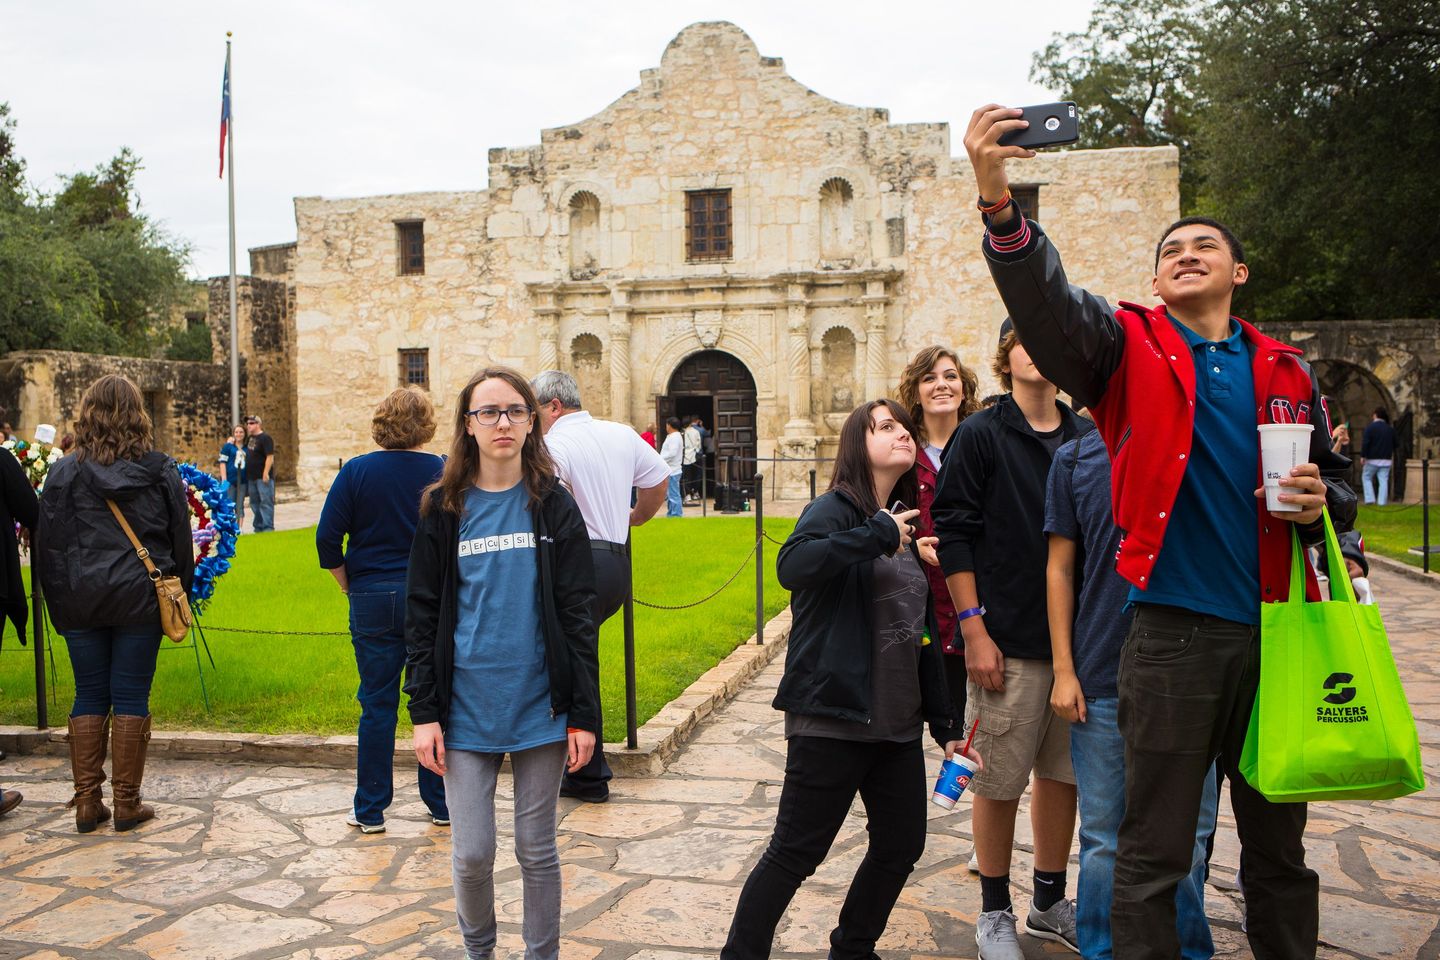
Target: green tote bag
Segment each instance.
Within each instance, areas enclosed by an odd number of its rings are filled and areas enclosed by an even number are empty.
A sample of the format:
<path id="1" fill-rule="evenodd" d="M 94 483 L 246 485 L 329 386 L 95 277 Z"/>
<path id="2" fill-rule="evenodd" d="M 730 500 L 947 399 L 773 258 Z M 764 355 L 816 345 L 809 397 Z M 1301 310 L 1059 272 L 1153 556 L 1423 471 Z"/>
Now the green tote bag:
<path id="1" fill-rule="evenodd" d="M 1289 601 L 1261 604 L 1261 668 L 1258 692 L 1238 767 L 1249 783 L 1270 801 L 1379 800 L 1409 795 L 1424 788 L 1417 731 L 1376 605 L 1357 604 L 1328 512 L 1324 516 L 1330 583 L 1334 601 L 1305 602 L 1302 548 L 1295 533 Z"/>

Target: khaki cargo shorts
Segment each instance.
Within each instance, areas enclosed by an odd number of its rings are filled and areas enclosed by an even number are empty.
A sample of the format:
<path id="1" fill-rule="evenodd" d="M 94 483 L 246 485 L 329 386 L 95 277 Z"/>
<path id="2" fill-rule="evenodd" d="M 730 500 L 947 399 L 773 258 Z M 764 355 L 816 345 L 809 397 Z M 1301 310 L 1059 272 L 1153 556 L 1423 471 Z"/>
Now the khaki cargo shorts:
<path id="1" fill-rule="evenodd" d="M 1005 657 L 1005 687 L 1003 692 L 988 691 L 969 680 L 965 720 L 966 732 L 979 716 L 973 746 L 985 765 L 972 779 L 968 790 L 977 796 L 1004 801 L 1017 799 L 1023 795 L 1033 770 L 1035 777 L 1075 784 L 1070 753 L 1070 724 L 1052 711 L 1048 700 L 1054 679 L 1051 662 Z"/>

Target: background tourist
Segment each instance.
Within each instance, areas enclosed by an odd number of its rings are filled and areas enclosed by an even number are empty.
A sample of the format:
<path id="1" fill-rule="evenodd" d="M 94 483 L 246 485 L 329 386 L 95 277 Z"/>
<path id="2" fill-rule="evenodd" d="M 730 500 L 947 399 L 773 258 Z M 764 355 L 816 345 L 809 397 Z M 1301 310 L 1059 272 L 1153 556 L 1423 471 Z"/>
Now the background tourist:
<path id="1" fill-rule="evenodd" d="M 652 450 L 657 450 L 656 435 L 656 423 L 650 422 L 644 431 L 640 433 L 641 438 L 649 445 Z"/>
<path id="2" fill-rule="evenodd" d="M 1388 412 L 1382 407 L 1377 407 L 1373 412 L 1371 421 L 1365 428 L 1362 436 L 1361 459 L 1364 503 L 1384 506 L 1388 503 L 1390 480 L 1396 443 L 1396 435 L 1388 420 Z"/>
<path id="3" fill-rule="evenodd" d="M 669 468 L 670 472 L 667 493 L 667 517 L 684 517 L 681 484 L 683 469 L 683 451 L 684 439 L 679 418 L 672 416 L 665 421 L 666 436 L 660 451 L 660 455 Z"/>
<path id="4" fill-rule="evenodd" d="M 960 422 L 979 409 L 977 375 L 960 362 L 957 354 L 941 346 L 929 346 L 919 351 L 907 365 L 896 393 L 897 400 L 905 408 L 916 428 L 919 448 L 916 458 L 919 518 L 916 526 L 919 537 L 930 537 L 935 533 L 931 514 L 942 453 Z M 924 567 L 932 595 L 935 625 L 933 634 L 945 655 L 944 661 L 949 692 L 957 717 L 964 714 L 968 676 L 965 667 L 963 641 L 956 629 L 956 613 L 941 568 L 928 564 Z"/>
<path id="5" fill-rule="evenodd" d="M 410 561 L 406 632 L 409 649 L 406 684 L 417 759 L 445 779 L 451 817 L 455 903 L 465 947 L 471 957 L 490 957 L 496 945 L 494 866 L 496 847 L 495 791 L 502 760 L 509 753 L 513 776 L 515 854 L 524 884 L 522 934 L 527 958 L 557 959 L 561 905 L 561 879 L 556 839 L 556 801 L 563 769 L 578 770 L 587 763 L 601 730 L 595 626 L 590 615 L 596 598 L 589 535 L 576 501 L 557 480 L 534 416 L 538 405 L 529 383 L 516 371 L 495 366 L 478 372 L 459 394 L 450 454 L 439 482 L 426 491 Z"/>
<path id="6" fill-rule="evenodd" d="M 539 405 L 539 425 L 558 477 L 577 501 L 589 534 L 597 591 L 592 616 L 596 631 L 621 608 L 630 591 L 630 565 L 627 549 L 631 526 L 640 526 L 652 518 L 666 499 L 669 470 L 662 458 L 626 425 L 592 418 L 582 407 L 578 384 L 569 374 L 554 370 L 541 373 L 531 382 Z M 560 795 L 590 802 L 606 802 L 612 773 L 604 757 L 603 738 L 598 740 L 588 765 L 563 778 Z"/>
<path id="7" fill-rule="evenodd" d="M 38 504 L 35 492 L 23 468 L 15 457 L 0 452 L 0 615 L 0 639 L 7 620 L 14 625 L 18 639 L 24 644 L 29 608 L 19 554 L 17 526 L 27 532 L 34 529 L 38 520 Z M 0 794 L 0 816 L 14 809 L 23 799 L 19 791 L 3 790 Z"/>
<path id="8" fill-rule="evenodd" d="M 698 504 L 700 485 L 700 473 L 703 462 L 703 441 L 694 418 L 690 418 L 683 431 L 682 466 L 682 481 L 684 501 L 687 505 Z"/>
<path id="9" fill-rule="evenodd" d="M 229 484 L 229 494 L 235 506 L 237 528 L 243 525 L 244 513 L 244 491 L 246 480 L 245 462 L 247 454 L 245 438 L 246 434 L 244 426 L 238 424 L 233 428 L 231 438 L 225 442 L 220 451 L 218 459 L 221 467 L 220 478 Z"/>
<path id="10" fill-rule="evenodd" d="M 263 430 L 260 416 L 249 416 L 246 421 L 248 437 L 246 443 L 246 490 L 253 514 L 253 532 L 273 531 L 275 488 L 273 473 L 274 449 L 273 439 Z"/>
<path id="11" fill-rule="evenodd" d="M 914 430 L 901 405 L 881 399 L 859 406 L 843 424 L 830 489 L 808 505 L 777 556 L 780 586 L 792 591 L 793 622 L 784 672 L 773 706 L 784 711 L 788 757 L 773 835 L 740 894 L 721 960 L 769 957 L 776 926 L 801 883 L 819 867 L 859 793 L 866 812 L 869 843 L 830 936 L 830 956 L 842 960 L 870 959 L 904 884 L 924 849 L 927 817 L 924 725 L 949 756 L 960 747 L 958 723 L 947 695 L 940 649 L 922 641 L 931 600 L 916 552 L 909 549 L 918 509 L 890 514 L 880 506 L 896 498 L 912 504 L 916 497 Z"/>
<path id="12" fill-rule="evenodd" d="M 380 449 L 346 461 L 332 484 L 320 516 L 315 536 L 320 565 L 333 575 L 349 602 L 349 624 L 359 677 L 358 699 L 360 706 L 355 793 L 350 823 L 364 833 L 384 832 L 384 815 L 393 798 L 394 747 L 401 679 L 406 656 L 404 613 L 405 582 L 422 491 L 439 478 L 444 461 L 422 448 L 434 437 L 436 426 L 433 404 L 419 387 L 409 386 L 395 390 L 375 408 L 370 432 Z M 450 823 L 442 777 L 422 765 L 418 767 L 419 793 L 435 825 Z"/>
<path id="13" fill-rule="evenodd" d="M 151 727 L 149 697 L 162 635 L 156 592 L 145 567 L 105 501 L 114 501 L 163 576 L 178 575 L 188 594 L 195 565 L 186 492 L 173 458 L 153 449 L 153 428 L 138 387 L 124 376 L 106 375 L 90 386 L 81 398 L 74 453 L 55 462 L 45 482 L 35 543 L 35 561 L 54 626 L 65 639 L 75 677 L 75 699 L 69 718 L 69 745 L 75 789 L 73 801 L 78 832 L 88 832 L 110 817 L 101 797 L 109 715 L 113 707 L 113 729 L 110 733 L 115 829 L 123 832 L 155 816 L 152 808 L 141 802 L 141 788 Z"/>

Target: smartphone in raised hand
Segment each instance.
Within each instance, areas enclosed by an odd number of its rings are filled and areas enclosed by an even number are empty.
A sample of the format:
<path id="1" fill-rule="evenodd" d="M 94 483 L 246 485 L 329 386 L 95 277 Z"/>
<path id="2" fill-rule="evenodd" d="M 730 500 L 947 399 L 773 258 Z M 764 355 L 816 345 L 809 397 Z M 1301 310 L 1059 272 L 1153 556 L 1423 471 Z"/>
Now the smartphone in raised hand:
<path id="1" fill-rule="evenodd" d="M 1006 132 L 999 137 L 997 142 L 1002 146 L 1018 146 L 1031 149 L 1074 143 L 1079 137 L 1077 108 L 1075 102 L 1058 102 L 1021 107 L 1022 115 L 1018 118 L 1029 122 L 1029 127 Z"/>

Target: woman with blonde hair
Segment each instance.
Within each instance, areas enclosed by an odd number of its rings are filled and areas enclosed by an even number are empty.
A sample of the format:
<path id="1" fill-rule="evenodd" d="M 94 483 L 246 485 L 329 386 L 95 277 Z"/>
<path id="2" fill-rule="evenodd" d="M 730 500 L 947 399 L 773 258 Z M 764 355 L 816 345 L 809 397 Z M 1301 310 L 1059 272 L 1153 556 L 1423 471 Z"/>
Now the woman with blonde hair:
<path id="1" fill-rule="evenodd" d="M 444 778 L 452 821 L 452 860 L 456 910 L 468 958 L 492 957 L 497 934 L 493 874 L 496 849 L 495 792 L 502 761 L 509 753 L 513 775 L 515 853 L 524 883 L 522 937 L 530 960 L 555 960 L 559 954 L 561 882 L 556 836 L 556 809 L 563 769 L 577 771 L 589 761 L 600 727 L 596 626 L 591 613 L 596 592 L 588 530 L 575 500 L 559 483 L 536 421 L 538 404 L 530 383 L 512 368 L 494 367 L 477 372 L 458 395 L 450 454 L 439 481 L 425 491 L 410 561 L 406 630 L 408 653 L 406 686 L 418 760 Z"/>
<path id="2" fill-rule="evenodd" d="M 111 509 L 120 511 L 162 576 L 178 576 L 188 594 L 195 569 L 186 489 L 172 457 L 153 449 L 153 427 L 138 387 L 124 376 L 107 375 L 94 382 L 82 395 L 73 453 L 56 462 L 48 475 L 41 501 L 35 548 L 36 567 L 53 622 L 66 643 L 75 677 L 75 700 L 69 719 L 69 744 L 75 793 L 72 800 L 78 832 L 90 832 L 111 815 L 101 798 L 108 735 L 111 754 L 115 830 L 124 832 L 154 817 L 154 810 L 141 802 L 141 788 L 151 727 L 149 700 L 162 633 L 156 593 L 148 571 Z"/>
<path id="3" fill-rule="evenodd" d="M 960 361 L 957 354 L 944 347 L 932 345 L 921 349 L 906 366 L 896 396 L 914 422 L 920 447 L 916 460 L 919 516 L 917 522 L 917 536 L 930 537 L 934 532 L 931 513 L 943 451 L 960 423 L 979 408 L 977 375 Z M 963 716 L 966 699 L 967 681 L 963 642 L 956 627 L 956 612 L 940 566 L 927 564 L 924 569 L 934 602 L 932 632 L 946 655 L 944 661 L 948 688 L 958 716 Z"/>
<path id="4" fill-rule="evenodd" d="M 356 790 L 349 823 L 365 834 L 385 831 L 384 814 L 393 799 L 393 757 L 402 670 L 405 662 L 404 601 L 409 554 L 417 524 L 421 492 L 440 477 L 444 461 L 423 448 L 436 434 L 435 408 L 424 392 L 412 385 L 394 390 L 375 408 L 371 435 L 380 449 L 345 461 L 328 493 L 315 535 L 320 565 L 330 572 L 349 601 L 350 628 L 360 682 L 357 697 L 362 708 L 357 730 Z M 421 765 L 417 773 L 421 797 L 435 825 L 449 825 L 443 779 Z M 342 540 L 349 538 L 342 554 Z"/>

